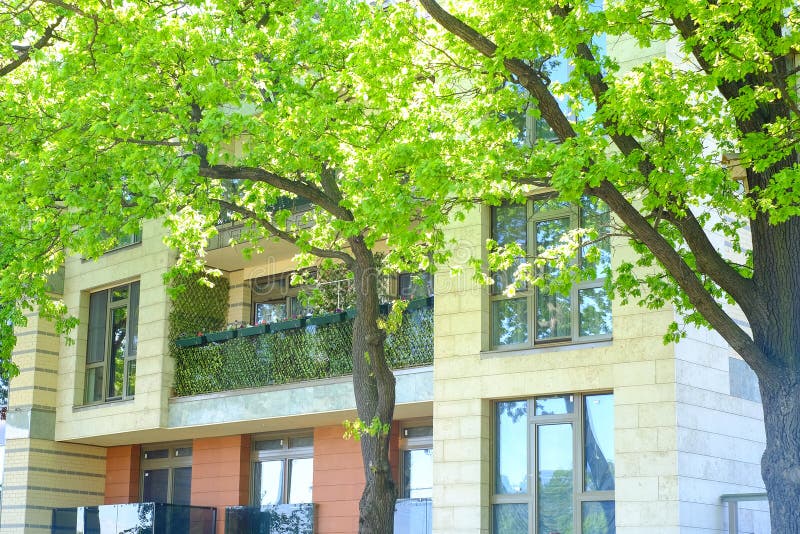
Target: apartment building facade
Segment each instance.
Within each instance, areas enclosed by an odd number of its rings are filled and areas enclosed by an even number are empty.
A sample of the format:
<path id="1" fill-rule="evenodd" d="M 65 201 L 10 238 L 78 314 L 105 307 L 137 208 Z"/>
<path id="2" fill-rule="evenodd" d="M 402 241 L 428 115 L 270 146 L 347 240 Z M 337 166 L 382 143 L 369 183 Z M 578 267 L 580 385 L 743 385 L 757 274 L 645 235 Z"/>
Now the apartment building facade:
<path id="1" fill-rule="evenodd" d="M 273 509 L 272 532 L 309 523 L 315 533 L 348 533 L 357 531 L 357 509 L 364 478 L 358 442 L 343 438 L 343 420 L 355 418 L 355 404 L 342 341 L 352 318 L 344 309 L 309 318 L 289 280 L 294 249 L 270 242 L 263 253 L 245 261 L 237 247 L 225 246 L 237 227 L 224 226 L 206 261 L 226 274 L 215 299 L 182 309 L 200 316 L 216 305 L 231 326 L 256 325 L 231 331 L 174 331 L 176 302 L 169 297 L 163 277 L 175 255 L 161 243 L 164 231 L 156 221 L 145 221 L 140 238 L 91 262 L 74 256 L 66 262 L 61 293 L 68 309 L 81 320 L 71 343 L 55 334 L 51 325 L 31 313 L 27 327 L 19 331 L 14 357 L 21 373 L 11 381 L 0 533 L 48 533 L 65 516 L 65 530 L 122 532 L 126 513 L 139 527 L 159 516 L 158 508 L 101 507 L 135 502 L 198 506 L 197 524 L 215 521 L 215 532 L 256 532 L 254 513 Z M 444 271 L 436 275 L 433 300 L 406 278 L 387 283 L 387 296 L 417 296 L 405 322 L 407 331 L 390 349 L 398 383 L 391 459 L 401 498 L 395 523 L 400 533 L 713 533 L 727 528 L 721 494 L 763 492 L 759 466 L 764 437 L 756 377 L 714 332 L 691 330 L 679 344 L 663 344 L 662 336 L 675 317 L 671 309 L 649 310 L 608 301 L 600 278 L 581 283 L 563 296 L 523 287 L 513 296 L 497 290 L 509 281 L 497 272 L 492 288 Z M 565 228 L 607 217 L 597 205 L 568 206 L 533 197 L 527 205 L 478 208 L 448 230 L 463 257 L 481 257 L 486 238 L 514 241 L 533 248 L 557 237 Z M 741 511 L 740 532 L 763 532 L 769 520 L 762 505 Z M 612 264 L 633 253 L 622 243 L 609 242 L 595 262 Z"/>

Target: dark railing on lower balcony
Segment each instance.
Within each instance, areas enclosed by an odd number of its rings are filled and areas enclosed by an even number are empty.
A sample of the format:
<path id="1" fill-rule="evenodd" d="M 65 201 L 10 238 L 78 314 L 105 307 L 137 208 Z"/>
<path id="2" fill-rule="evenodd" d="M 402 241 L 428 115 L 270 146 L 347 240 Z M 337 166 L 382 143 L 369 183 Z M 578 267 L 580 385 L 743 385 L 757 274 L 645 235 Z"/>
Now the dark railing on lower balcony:
<path id="1" fill-rule="evenodd" d="M 277 323 L 268 327 L 253 327 L 190 339 L 178 340 L 174 389 L 177 396 L 184 396 L 350 375 L 352 371 L 352 334 L 353 318 L 344 313 L 298 319 L 293 322 Z M 388 336 L 386 341 L 387 359 L 393 370 L 433 364 L 433 298 L 410 301 L 399 330 Z M 195 342 L 197 346 L 185 346 Z"/>
<path id="2" fill-rule="evenodd" d="M 238 506 L 226 508 L 225 517 L 225 534 L 238 534 L 242 533 L 255 534 L 314 534 L 314 504 L 308 504 L 288 504 L 256 507 Z"/>
<path id="3" fill-rule="evenodd" d="M 126 504 L 54 509 L 52 519 L 52 534 L 205 534 L 215 534 L 216 508 L 155 503 L 133 503 Z"/>
<path id="4" fill-rule="evenodd" d="M 394 525 L 394 532 L 398 534 L 402 533 L 415 534 L 430 534 L 432 531 L 432 499 L 398 499 L 395 506 Z"/>

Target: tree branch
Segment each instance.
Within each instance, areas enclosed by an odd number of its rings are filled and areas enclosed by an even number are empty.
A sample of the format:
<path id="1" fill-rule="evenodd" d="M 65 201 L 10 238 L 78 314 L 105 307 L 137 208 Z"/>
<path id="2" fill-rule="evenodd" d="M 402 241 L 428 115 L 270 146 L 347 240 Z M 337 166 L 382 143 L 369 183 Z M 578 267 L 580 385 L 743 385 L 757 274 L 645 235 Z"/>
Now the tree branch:
<path id="1" fill-rule="evenodd" d="M 290 233 L 276 227 L 272 222 L 249 209 L 222 199 L 210 199 L 219 204 L 221 208 L 235 212 L 247 218 L 256 222 L 273 235 L 287 242 L 298 246 L 299 239 Z M 325 249 L 311 245 L 308 250 L 317 257 L 336 259 L 342 261 L 349 269 L 352 265 L 353 259 L 349 254 L 341 251 Z"/>
<path id="2" fill-rule="evenodd" d="M 352 222 L 354 218 L 351 212 L 344 208 L 318 188 L 308 183 L 292 180 L 260 168 L 254 167 L 223 165 L 200 165 L 199 175 L 209 178 L 231 180 L 238 179 L 266 183 L 276 188 L 305 198 L 337 218 L 345 221 Z"/>
<path id="3" fill-rule="evenodd" d="M 43 35 L 32 45 L 28 48 L 23 50 L 18 53 L 18 59 L 12 61 L 5 65 L 0 67 L 0 77 L 7 75 L 22 65 L 30 59 L 30 50 L 33 49 L 40 50 L 51 44 L 54 37 L 55 29 L 60 25 L 64 18 L 63 16 L 57 18 L 55 22 L 47 26 Z"/>

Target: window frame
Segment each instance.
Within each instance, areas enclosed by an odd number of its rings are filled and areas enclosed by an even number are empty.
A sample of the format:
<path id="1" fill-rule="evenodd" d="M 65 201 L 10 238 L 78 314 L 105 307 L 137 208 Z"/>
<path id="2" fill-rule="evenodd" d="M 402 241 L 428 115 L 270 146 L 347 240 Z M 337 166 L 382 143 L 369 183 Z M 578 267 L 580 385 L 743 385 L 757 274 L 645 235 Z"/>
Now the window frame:
<path id="1" fill-rule="evenodd" d="M 544 534 L 539 531 L 539 517 L 537 508 L 538 494 L 538 449 L 537 432 L 540 427 L 558 424 L 570 424 L 572 428 L 572 486 L 573 533 L 582 534 L 582 504 L 586 502 L 599 502 L 610 501 L 616 504 L 615 490 L 587 490 L 585 484 L 586 461 L 585 452 L 585 399 L 592 396 L 611 395 L 613 400 L 613 391 L 589 392 L 539 395 L 531 398 L 509 399 L 496 400 L 492 403 L 493 411 L 490 493 L 490 532 L 494 532 L 495 506 L 505 504 L 526 504 L 528 511 L 528 534 Z M 526 443 L 527 493 L 497 493 L 497 481 L 498 405 L 502 403 L 523 401 L 527 402 L 526 433 Z M 546 415 L 535 415 L 535 399 L 556 397 L 560 395 L 573 395 L 573 412 L 568 414 Z"/>
<path id="2" fill-rule="evenodd" d="M 174 496 L 175 470 L 181 468 L 193 468 L 193 444 L 190 440 L 189 442 L 180 442 L 155 444 L 143 446 L 141 450 L 139 482 L 139 498 L 141 502 L 153 502 L 144 500 L 145 478 L 145 472 L 149 470 L 162 470 L 166 469 L 168 472 L 167 487 L 167 504 L 173 504 Z M 166 458 L 147 459 L 147 453 L 167 449 L 169 454 Z M 180 456 L 177 451 L 188 449 L 192 451 L 192 454 Z M 190 499 L 191 497 L 191 486 L 190 488 Z"/>
<path id="3" fill-rule="evenodd" d="M 404 422 L 401 426 L 398 444 L 399 453 L 398 472 L 398 499 L 406 499 L 425 498 L 423 497 L 404 497 L 406 492 L 405 465 L 405 451 L 422 450 L 430 449 L 432 454 L 433 448 L 433 421 L 430 419 Z M 420 436 L 407 436 L 409 430 L 417 428 L 431 428 L 430 435 Z"/>
<path id="4" fill-rule="evenodd" d="M 138 352 L 138 333 L 139 311 L 141 304 L 141 285 L 140 280 L 133 280 L 128 282 L 93 291 L 89 295 L 89 308 L 88 329 L 92 330 L 92 297 L 96 295 L 105 294 L 104 310 L 105 316 L 103 324 L 103 348 L 102 359 L 92 362 L 88 361 L 92 355 L 91 332 L 87 332 L 87 342 L 84 364 L 84 384 L 83 405 L 97 405 L 109 402 L 129 400 L 135 398 L 135 369 Z M 112 328 L 114 310 L 126 309 L 125 329 L 126 337 L 135 341 L 125 343 L 122 361 L 123 369 L 121 395 L 111 395 L 111 365 L 112 361 L 110 332 Z M 88 381 L 90 370 L 102 369 L 102 394 L 98 400 L 92 400 L 88 398 L 89 392 Z M 126 288 L 127 296 L 123 299 L 113 300 L 113 291 Z M 133 299 L 134 287 L 136 295 Z"/>
<path id="5" fill-rule="evenodd" d="M 527 286 L 517 289 L 513 297 L 505 296 L 494 283 L 489 289 L 489 338 L 488 345 L 491 350 L 514 350 L 588 343 L 611 340 L 613 336 L 613 328 L 609 334 L 587 335 L 580 335 L 580 297 L 581 291 L 604 288 L 605 275 L 591 280 L 580 280 L 573 282 L 568 295 L 570 304 L 570 336 L 538 339 L 537 309 L 539 288 Z M 536 225 L 541 222 L 569 218 L 567 232 L 582 227 L 584 215 L 584 210 L 580 203 L 573 203 L 554 208 L 550 207 L 537 211 L 535 208 L 536 202 L 556 201 L 556 197 L 552 194 L 528 197 L 525 203 L 525 240 L 526 260 L 532 260 L 538 255 L 538 244 L 536 238 Z M 518 300 L 525 299 L 527 310 L 527 333 L 528 341 L 521 343 L 495 344 L 495 332 L 494 307 L 496 302 Z M 490 206 L 490 235 L 495 240 L 495 233 L 497 209 L 522 205 L 505 203 L 499 206 Z M 613 312 L 609 301 L 609 316 L 613 322 Z M 583 261 L 583 254 L 579 252 L 578 261 Z M 493 278 L 497 272 L 492 273 Z"/>
<path id="6" fill-rule="evenodd" d="M 314 448 L 313 442 L 314 438 L 312 429 L 307 431 L 295 431 L 287 433 L 256 435 L 251 439 L 250 494 L 250 505 L 255 506 L 262 506 L 259 492 L 260 488 L 260 482 L 255 475 L 257 464 L 268 461 L 283 461 L 280 504 L 288 504 L 291 488 L 291 473 L 289 467 L 291 460 L 312 459 L 312 503 L 313 501 L 313 470 Z M 267 450 L 257 450 L 257 443 L 263 441 L 272 441 L 281 439 L 281 449 Z M 291 439 L 310 438 L 313 443 L 309 446 L 290 447 Z"/>
<path id="7" fill-rule="evenodd" d="M 301 291 L 308 288 L 302 285 L 291 285 L 291 279 L 296 271 L 291 271 L 262 277 L 251 280 L 251 310 L 250 314 L 251 320 L 251 324 L 257 324 L 262 322 L 258 320 L 257 309 L 259 304 L 281 304 L 285 306 L 286 314 L 284 318 L 273 322 L 278 322 L 292 319 L 295 314 L 291 313 L 295 310 L 295 305 L 300 309 L 307 311 L 303 308 L 298 296 Z M 258 285 L 273 284 L 276 286 L 266 291 L 259 290 Z M 269 323 L 274 321 L 263 320 Z M 307 315 L 304 312 L 302 316 Z"/>

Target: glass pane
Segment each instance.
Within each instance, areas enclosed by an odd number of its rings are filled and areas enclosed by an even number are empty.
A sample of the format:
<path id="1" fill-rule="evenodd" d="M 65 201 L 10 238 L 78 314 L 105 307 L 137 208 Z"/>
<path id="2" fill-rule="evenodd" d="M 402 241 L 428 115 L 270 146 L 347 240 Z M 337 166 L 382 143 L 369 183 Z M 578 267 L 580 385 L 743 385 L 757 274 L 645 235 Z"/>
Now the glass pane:
<path id="1" fill-rule="evenodd" d="M 556 532 L 560 534 L 571 534 L 573 529 L 573 442 L 571 424 L 555 424 L 537 426 L 538 494 L 537 498 L 538 518 L 538 532 L 543 533 Z"/>
<path id="2" fill-rule="evenodd" d="M 313 447 L 313 436 L 304 436 L 302 437 L 296 437 L 290 438 L 289 443 L 289 448 L 298 448 Z"/>
<path id="3" fill-rule="evenodd" d="M 148 470 L 144 471 L 143 482 L 143 491 L 142 496 L 144 502 L 150 502 L 167 503 L 168 495 L 168 487 L 169 469 L 158 469 L 156 470 Z"/>
<path id="4" fill-rule="evenodd" d="M 304 458 L 302 459 L 295 459 L 289 460 L 290 477 L 288 502 L 289 504 L 306 503 L 312 502 L 313 474 L 313 458 Z"/>
<path id="5" fill-rule="evenodd" d="M 105 356 L 105 344 L 106 338 L 105 334 L 107 319 L 107 310 L 108 290 L 91 294 L 90 299 L 89 322 L 87 337 L 87 364 L 103 361 Z M 102 392 L 102 388 L 98 391 Z"/>
<path id="6" fill-rule="evenodd" d="M 520 264 L 523 263 L 524 259 L 517 259 L 514 263 L 505 270 L 497 271 L 493 271 L 491 275 L 493 283 L 490 287 L 492 295 L 497 295 L 502 294 L 505 289 L 515 283 L 515 273 Z M 528 286 L 527 282 L 521 282 L 517 284 L 517 290 L 522 291 L 526 290 Z"/>
<path id="7" fill-rule="evenodd" d="M 132 396 L 135 394 L 136 372 L 136 360 L 128 360 L 127 364 L 128 368 L 127 373 L 126 396 Z"/>
<path id="8" fill-rule="evenodd" d="M 273 439 L 271 440 L 263 440 L 255 442 L 255 450 L 262 450 L 266 451 L 271 450 L 283 450 L 283 439 Z"/>
<path id="9" fill-rule="evenodd" d="M 600 237 L 607 235 L 610 229 L 610 210 L 601 200 L 591 197 L 582 197 L 581 202 L 581 227 L 597 229 Z M 596 279 L 605 276 L 605 270 L 610 267 L 611 258 L 610 239 L 607 237 L 583 249 L 584 260 L 583 267 L 592 270 Z"/>
<path id="10" fill-rule="evenodd" d="M 158 450 L 149 450 L 144 453 L 144 458 L 149 460 L 152 459 L 163 459 L 169 457 L 169 449 L 160 449 Z"/>
<path id="11" fill-rule="evenodd" d="M 574 395 L 556 395 L 558 396 L 540 397 L 535 398 L 535 416 L 548 415 L 559 415 L 570 414 L 574 412 Z"/>
<path id="12" fill-rule="evenodd" d="M 612 332 L 612 326 L 611 303 L 604 288 L 594 288 L 590 289 L 584 289 L 579 291 L 579 329 L 580 336 L 610 335 Z"/>
<path id="13" fill-rule="evenodd" d="M 537 304 L 537 317 L 536 340 L 547 340 L 565 338 L 571 337 L 571 304 L 569 296 L 565 296 L 559 293 L 553 292 L 546 294 L 537 288 L 536 294 Z"/>
<path id="14" fill-rule="evenodd" d="M 173 487 L 172 504 L 187 505 L 191 504 L 191 479 L 192 467 L 182 467 L 173 469 Z"/>
<path id="15" fill-rule="evenodd" d="M 255 322 L 260 323 L 264 322 L 269 323 L 273 323 L 283 321 L 287 319 L 286 312 L 286 304 L 284 300 L 280 302 L 264 303 L 257 303 L 255 306 Z"/>
<path id="16" fill-rule="evenodd" d="M 492 342 L 494 346 L 521 344 L 529 342 L 528 329 L 528 303 L 527 298 L 518 298 L 516 299 L 499 300 L 492 302 Z"/>
<path id="17" fill-rule="evenodd" d="M 87 369 L 85 387 L 85 403 L 100 402 L 103 400 L 103 367 L 92 367 L 94 368 Z"/>
<path id="18" fill-rule="evenodd" d="M 528 408 L 527 401 L 513 401 L 509 402 L 499 402 L 496 406 L 496 468 L 495 493 L 502 494 L 527 493 L 528 489 Z"/>
<path id="19" fill-rule="evenodd" d="M 518 243 L 524 250 L 527 246 L 527 225 L 526 204 L 519 205 L 505 205 L 492 208 L 492 237 L 499 245 L 507 245 L 513 243 Z"/>
<path id="20" fill-rule="evenodd" d="M 558 198 L 551 197 L 535 200 L 533 205 L 535 215 L 543 212 L 567 209 L 571 209 L 572 205 L 570 202 L 556 199 Z"/>
<path id="21" fill-rule="evenodd" d="M 614 501 L 600 501 L 596 502 L 582 502 L 582 534 L 615 534 L 615 505 Z"/>
<path id="22" fill-rule="evenodd" d="M 123 395 L 123 379 L 125 350 L 127 327 L 127 307 L 113 309 L 111 313 L 112 317 L 111 330 L 109 334 L 109 345 L 110 349 L 109 366 L 109 386 L 108 397 L 118 397 Z"/>
<path id="23" fill-rule="evenodd" d="M 528 534 L 528 504 L 501 504 L 493 506 L 493 528 L 492 532 L 495 534 Z"/>
<path id="24" fill-rule="evenodd" d="M 429 448 L 425 449 L 403 450 L 403 498 L 432 498 L 432 449 Z"/>
<path id="25" fill-rule="evenodd" d="M 268 505 L 281 504 L 283 495 L 283 478 L 284 460 L 257 462 L 255 469 L 255 496 L 256 500 L 255 504 L 263 506 Z"/>
<path id="26" fill-rule="evenodd" d="M 560 238 L 569 230 L 570 222 L 569 216 L 562 218 L 536 222 L 535 229 L 537 253 L 555 246 L 560 243 Z"/>
<path id="27" fill-rule="evenodd" d="M 174 453 L 175 457 L 190 457 L 193 455 L 193 451 L 192 447 L 179 447 L 175 449 Z"/>
<path id="28" fill-rule="evenodd" d="M 419 273 L 403 273 L 398 276 L 398 292 L 400 297 L 406 299 L 413 299 L 433 296 L 433 278 L 431 274 L 427 272 L 421 272 Z"/>
<path id="29" fill-rule="evenodd" d="M 126 286 L 122 286 L 115 288 L 111 289 L 111 301 L 114 302 L 127 299 L 128 297 L 129 285 L 124 285 Z"/>
<path id="30" fill-rule="evenodd" d="M 584 417 L 584 456 L 586 460 L 584 476 L 586 491 L 603 490 L 614 490 L 614 406 L 612 394 L 586 396 L 584 400 L 585 404 Z"/>

